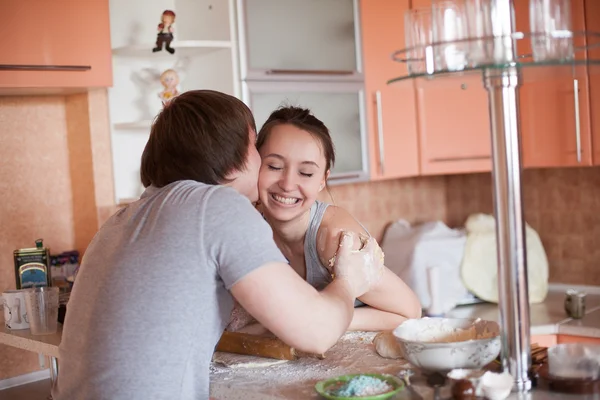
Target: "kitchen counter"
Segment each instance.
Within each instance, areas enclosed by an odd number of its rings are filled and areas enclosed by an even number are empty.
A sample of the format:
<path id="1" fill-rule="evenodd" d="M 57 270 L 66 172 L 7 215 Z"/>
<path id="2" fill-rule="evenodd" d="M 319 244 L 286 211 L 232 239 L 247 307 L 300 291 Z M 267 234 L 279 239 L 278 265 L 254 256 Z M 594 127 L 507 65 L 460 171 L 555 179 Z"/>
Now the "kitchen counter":
<path id="1" fill-rule="evenodd" d="M 377 355 L 371 343 L 374 333 L 360 332 L 347 333 L 328 353 L 324 360 L 310 359 L 301 359 L 267 367 L 251 368 L 234 368 L 222 366 L 215 363 L 211 366 L 211 397 L 216 399 L 247 400 L 320 399 L 314 389 L 315 383 L 320 380 L 347 374 L 360 373 L 383 373 L 396 375 L 403 369 L 410 368 L 410 364 L 402 360 L 383 359 Z M 580 320 L 573 320 L 567 317 L 563 307 L 565 288 L 559 287 L 550 291 L 543 303 L 530 305 L 531 335 L 551 335 L 562 334 L 600 338 L 600 291 L 596 292 L 588 290 L 586 316 Z M 478 304 L 459 307 L 448 313 L 447 317 L 458 318 L 479 318 L 498 321 L 499 312 L 496 304 Z M 510 399 L 557 400 L 581 399 L 585 397 L 544 391 L 537 389 L 526 395 L 513 394 Z M 416 376 L 411 380 L 414 391 L 424 399 L 433 399 L 433 390 L 427 386 L 423 377 Z M 409 391 L 405 390 L 393 399 L 418 399 Z M 447 384 L 440 392 L 442 398 L 451 398 L 450 388 Z M 595 397 L 586 397 L 600 400 L 600 395 Z"/>
<path id="2" fill-rule="evenodd" d="M 325 360 L 307 358 L 268 367 L 252 368 L 237 368 L 225 367 L 212 363 L 210 376 L 211 384 L 211 396 L 217 399 L 271 400 L 294 399 L 318 399 L 313 384 L 322 379 L 352 373 L 370 372 L 396 375 L 399 371 L 411 367 L 406 361 L 383 359 L 376 354 L 371 343 L 375 333 L 365 332 L 353 332 L 347 334 L 328 352 Z M 588 293 L 585 317 L 578 321 L 566 317 L 563 307 L 565 287 L 554 286 L 543 303 L 531 305 L 530 314 L 532 335 L 554 335 L 559 334 L 600 338 L 600 287 L 597 291 L 585 288 Z M 12 331 L 0 327 L 0 343 L 57 358 L 63 326 L 59 324 L 58 332 L 52 335 L 32 336 L 28 330 Z M 479 318 L 498 321 L 499 317 L 497 304 L 479 304 L 468 306 L 461 306 L 451 311 L 447 316 L 455 318 Z M 535 391 L 525 398 L 534 400 L 553 399 L 567 400 L 581 397 Z M 417 377 L 412 380 L 414 389 L 425 399 L 433 398 L 433 391 L 425 385 L 422 378 Z M 405 391 L 396 398 L 410 398 L 410 392 Z M 443 388 L 442 397 L 449 398 L 449 388 Z"/>

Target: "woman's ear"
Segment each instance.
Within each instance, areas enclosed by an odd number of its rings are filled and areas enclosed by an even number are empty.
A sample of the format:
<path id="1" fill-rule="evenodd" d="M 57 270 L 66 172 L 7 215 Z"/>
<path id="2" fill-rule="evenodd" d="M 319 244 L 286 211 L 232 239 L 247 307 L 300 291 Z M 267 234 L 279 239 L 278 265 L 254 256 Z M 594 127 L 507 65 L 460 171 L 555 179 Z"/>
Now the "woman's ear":
<path id="1" fill-rule="evenodd" d="M 330 174 L 330 170 L 328 170 L 325 174 L 323 179 L 320 185 L 319 190 L 320 191 L 322 191 L 325 186 L 326 186 L 326 182 Z"/>

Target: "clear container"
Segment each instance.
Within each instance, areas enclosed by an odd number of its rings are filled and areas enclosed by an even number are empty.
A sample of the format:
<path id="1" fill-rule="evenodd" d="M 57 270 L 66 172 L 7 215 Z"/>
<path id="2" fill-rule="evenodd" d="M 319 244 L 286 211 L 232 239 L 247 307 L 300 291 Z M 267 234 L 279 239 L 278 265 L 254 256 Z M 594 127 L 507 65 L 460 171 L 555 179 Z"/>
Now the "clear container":
<path id="1" fill-rule="evenodd" d="M 407 64 L 409 74 L 434 73 L 433 65 L 432 36 L 432 11 L 431 7 L 420 8 L 410 9 L 405 12 L 405 43 L 407 48 L 412 50 L 408 52 L 407 56 L 409 60 Z"/>
<path id="2" fill-rule="evenodd" d="M 565 60 L 572 59 L 574 55 L 572 24 L 571 0 L 530 0 L 530 29 L 532 33 L 532 47 L 534 61 Z"/>
<path id="3" fill-rule="evenodd" d="M 43 335 L 55 333 L 57 330 L 59 302 L 59 287 L 35 287 L 37 288 L 27 289 L 24 294 L 27 312 L 31 333 L 34 335 Z"/>
<path id="4" fill-rule="evenodd" d="M 550 375 L 562 378 L 589 379 L 596 379 L 600 377 L 600 345 L 577 343 L 566 343 L 553 346 L 548 351 L 548 365 Z"/>
<path id="5" fill-rule="evenodd" d="M 465 69 L 468 65 L 469 42 L 463 40 L 468 39 L 467 22 L 467 17 L 464 0 L 434 0 L 432 7 L 432 20 L 433 42 L 436 43 L 434 50 L 435 66 L 435 71 L 457 71 Z"/>

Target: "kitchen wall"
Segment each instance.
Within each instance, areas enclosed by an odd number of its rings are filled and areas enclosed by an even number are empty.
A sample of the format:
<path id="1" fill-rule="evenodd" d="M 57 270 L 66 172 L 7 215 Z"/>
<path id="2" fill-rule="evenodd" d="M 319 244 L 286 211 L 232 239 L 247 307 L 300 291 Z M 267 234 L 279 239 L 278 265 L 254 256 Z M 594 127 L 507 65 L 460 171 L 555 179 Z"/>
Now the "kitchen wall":
<path id="1" fill-rule="evenodd" d="M 0 97 L 0 159 L 2 163 L 0 174 L 0 217 L 2 228 L 0 232 L 0 291 L 16 288 L 12 253 L 16 248 L 35 247 L 34 240 L 42 237 L 46 246 L 50 247 L 53 253 L 74 249 L 84 250 L 99 226 L 114 209 L 114 199 L 106 91 L 100 90 L 66 96 L 28 97 Z M 0 345 L 0 380 L 39 369 L 37 354 Z"/>

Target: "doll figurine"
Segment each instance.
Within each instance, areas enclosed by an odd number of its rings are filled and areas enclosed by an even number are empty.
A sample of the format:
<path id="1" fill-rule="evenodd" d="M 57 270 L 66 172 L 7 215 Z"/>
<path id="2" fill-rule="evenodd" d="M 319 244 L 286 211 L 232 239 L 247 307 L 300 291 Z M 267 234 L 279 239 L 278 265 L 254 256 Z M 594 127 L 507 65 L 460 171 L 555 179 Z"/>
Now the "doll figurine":
<path id="1" fill-rule="evenodd" d="M 158 95 L 165 104 L 167 102 L 179 94 L 177 87 L 180 81 L 178 74 L 174 69 L 168 69 L 163 72 L 160 76 L 160 81 L 164 88 L 164 90 Z"/>
<path id="2" fill-rule="evenodd" d="M 170 46 L 170 45 L 174 38 L 173 33 L 173 24 L 175 21 L 176 14 L 170 10 L 165 10 L 161 17 L 161 22 L 158 26 L 157 30 L 158 32 L 157 36 L 156 47 L 151 51 L 156 52 L 161 51 L 164 43 L 166 51 L 172 54 L 175 54 L 175 49 Z"/>

